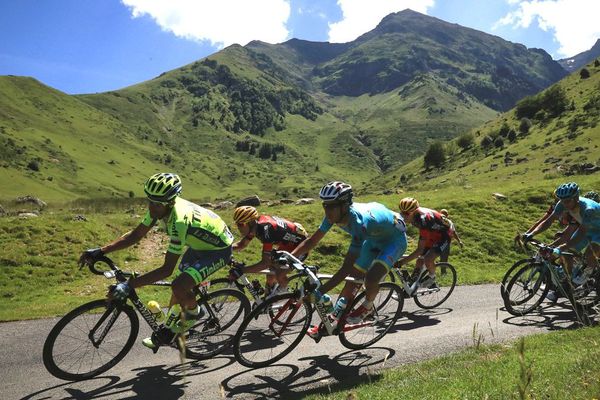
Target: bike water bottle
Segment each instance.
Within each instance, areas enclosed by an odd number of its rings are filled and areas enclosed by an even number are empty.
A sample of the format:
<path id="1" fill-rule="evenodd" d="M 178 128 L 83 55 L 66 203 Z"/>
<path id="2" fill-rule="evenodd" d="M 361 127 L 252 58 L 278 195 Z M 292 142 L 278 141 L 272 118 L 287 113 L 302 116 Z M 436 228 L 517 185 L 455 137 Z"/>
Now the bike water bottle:
<path id="1" fill-rule="evenodd" d="M 566 278 L 566 274 L 562 266 L 561 265 L 557 265 L 556 267 L 556 271 L 560 282 L 564 281 Z"/>
<path id="2" fill-rule="evenodd" d="M 152 314 L 152 315 L 157 323 L 162 323 L 165 319 L 165 315 L 158 302 L 153 300 L 152 300 L 148 302 L 147 307 Z"/>
<path id="3" fill-rule="evenodd" d="M 334 310 L 332 301 L 330 296 L 326 294 L 322 295 L 320 302 L 323 306 L 323 310 L 327 313 L 332 313 L 333 311 Z"/>
<path id="4" fill-rule="evenodd" d="M 260 283 L 257 279 L 255 279 L 251 282 L 254 289 L 258 295 L 260 295 L 264 294 L 264 290 Z"/>
<path id="5" fill-rule="evenodd" d="M 344 296 L 340 296 L 337 301 L 335 305 L 333 314 L 335 319 L 339 319 L 342 314 L 346 308 L 348 303 L 347 299 Z"/>

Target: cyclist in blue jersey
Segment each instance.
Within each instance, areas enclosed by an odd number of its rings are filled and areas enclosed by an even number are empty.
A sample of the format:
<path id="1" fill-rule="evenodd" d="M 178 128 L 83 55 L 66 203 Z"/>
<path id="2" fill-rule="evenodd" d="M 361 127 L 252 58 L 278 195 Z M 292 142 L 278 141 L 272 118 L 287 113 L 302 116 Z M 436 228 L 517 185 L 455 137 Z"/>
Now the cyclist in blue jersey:
<path id="1" fill-rule="evenodd" d="M 172 294 L 171 305 L 179 304 L 183 313 L 183 318 L 170 328 L 180 333 L 189 330 L 202 316 L 202 311 L 198 305 L 192 289 L 214 272 L 228 264 L 231 258 L 233 237 L 224 221 L 215 213 L 179 197 L 182 189 L 181 181 L 178 175 L 170 173 L 159 173 L 150 177 L 145 183 L 144 191 L 148 199 L 148 210 L 144 218 L 136 228 L 110 243 L 101 247 L 85 251 L 80 258 L 80 264 L 96 261 L 105 254 L 132 246 L 144 237 L 157 222 L 162 221 L 170 238 L 170 242 L 163 264 L 160 268 L 118 284 L 110 292 L 108 297 L 119 300 L 125 299 L 131 290 L 169 277 L 179 262 L 179 271 L 172 283 Z M 158 346 L 153 337 L 144 339 L 142 344 L 153 349 Z M 167 318 L 167 323 L 176 319 L 177 313 L 173 309 Z"/>
<path id="2" fill-rule="evenodd" d="M 584 254 L 587 265 L 594 269 L 598 268 L 598 262 L 597 257 L 600 256 L 600 204 L 593 200 L 584 197 L 580 197 L 580 190 L 578 185 L 572 181 L 561 185 L 556 189 L 555 193 L 559 200 L 554 209 L 551 215 L 530 232 L 523 235 L 523 240 L 527 241 L 535 235 L 544 231 L 556 220 L 560 218 L 563 213 L 568 213 L 579 225 L 573 234 L 570 239 L 556 247 L 554 251 L 555 255 L 560 255 L 561 251 L 571 248 L 577 248 L 579 243 L 583 242 L 587 244 Z M 570 273 L 571 266 L 567 265 L 566 267 Z"/>
<path id="3" fill-rule="evenodd" d="M 322 296 L 340 283 L 347 276 L 364 279 L 366 291 L 365 301 L 347 316 L 347 324 L 357 324 L 373 313 L 373 302 L 379 290 L 379 283 L 407 248 L 406 227 L 401 216 L 378 203 L 352 203 L 353 191 L 350 185 L 336 180 L 323 186 L 319 193 L 325 213 L 325 217 L 318 230 L 300 244 L 291 254 L 297 256 L 305 254 L 314 248 L 334 224 L 352 236 L 351 243 L 340 269 L 309 300 L 320 301 Z M 340 299 L 345 298 L 349 304 L 358 289 L 356 284 L 347 282 L 340 294 L 336 308 L 340 309 Z M 318 327 L 312 327 L 308 333 L 313 337 L 318 331 Z"/>

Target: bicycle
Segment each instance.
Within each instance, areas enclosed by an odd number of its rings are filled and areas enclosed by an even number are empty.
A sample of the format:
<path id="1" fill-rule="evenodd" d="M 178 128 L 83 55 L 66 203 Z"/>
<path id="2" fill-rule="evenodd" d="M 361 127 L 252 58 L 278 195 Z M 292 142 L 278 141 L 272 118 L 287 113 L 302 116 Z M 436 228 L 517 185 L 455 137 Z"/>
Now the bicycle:
<path id="1" fill-rule="evenodd" d="M 320 280 L 310 267 L 289 253 L 280 251 L 281 260 L 289 265 L 305 278 L 304 284 L 293 292 L 277 295 L 267 299 L 259 305 L 244 319 L 233 341 L 233 351 L 238 363 L 250 368 L 257 368 L 269 365 L 281 359 L 291 352 L 302 340 L 311 324 L 312 316 L 315 309 L 320 320 L 319 332 L 325 336 L 336 335 L 344 346 L 351 349 L 362 349 L 379 341 L 395 323 L 401 314 L 404 301 L 400 289 L 396 284 L 389 282 L 380 282 L 380 290 L 375 302 L 373 316 L 355 325 L 346 324 L 346 320 L 351 311 L 360 306 L 365 295 L 364 291 L 358 294 L 349 304 L 336 321 L 330 318 L 323 303 L 312 304 L 304 299 L 306 295 L 315 292 L 321 285 Z M 351 278 L 346 278 L 347 281 L 362 282 Z M 392 294 L 396 294 L 395 299 L 390 301 Z"/>
<path id="2" fill-rule="evenodd" d="M 581 285 L 574 287 L 570 278 L 564 276 L 564 270 L 560 272 L 563 267 L 546 259 L 541 252 L 552 248 L 532 238 L 529 243 L 538 249 L 531 258 L 519 261 L 518 265 L 526 264 L 517 271 L 509 280 L 503 300 L 506 309 L 511 315 L 520 316 L 527 314 L 538 308 L 545 299 L 552 285 L 568 300 L 575 312 L 578 322 L 584 325 L 589 325 L 593 323 L 593 318 L 600 299 L 600 271 L 593 271 L 587 279 Z M 581 255 L 570 252 L 562 252 L 560 257 L 571 257 L 578 264 L 585 266 L 584 260 Z"/>
<path id="3" fill-rule="evenodd" d="M 44 344 L 43 351 L 43 361 L 46 368 L 52 375 L 60 379 L 75 381 L 90 379 L 110 369 L 123 359 L 135 343 L 139 330 L 139 320 L 135 310 L 137 310 L 153 331 L 153 336 L 161 345 L 177 348 L 189 359 L 206 359 L 222 352 L 229 346 L 238 327 L 236 322 L 249 313 L 250 307 L 248 299 L 237 290 L 225 289 L 208 293 L 202 284 L 194 288 L 198 303 L 205 313 L 191 329 L 186 332 L 174 333 L 165 323 L 160 323 L 140 299 L 133 288 L 125 300 L 116 300 L 100 299 L 89 302 L 74 309 L 61 318 L 51 330 Z M 103 271 L 96 266 L 96 262 L 88 265 L 91 272 L 119 282 L 124 282 L 136 273 L 121 270 L 107 256 L 97 260 L 106 264 L 111 269 Z M 172 283 L 165 281 L 158 281 L 152 285 L 170 287 Z M 169 326 L 176 325 L 178 321 L 166 321 Z"/>
<path id="4" fill-rule="evenodd" d="M 386 281 L 394 283 L 398 280 L 398 285 L 404 292 L 404 298 L 413 298 L 417 306 L 423 309 L 432 309 L 438 307 L 446 301 L 452 293 L 456 285 L 457 279 L 457 273 L 455 267 L 447 262 L 436 262 L 436 268 L 438 272 L 435 282 L 436 286 L 428 288 L 421 287 L 420 283 L 427 278 L 427 270 L 424 268 L 416 275 L 412 277 L 406 269 L 394 266 L 390 271 L 386 277 Z"/>

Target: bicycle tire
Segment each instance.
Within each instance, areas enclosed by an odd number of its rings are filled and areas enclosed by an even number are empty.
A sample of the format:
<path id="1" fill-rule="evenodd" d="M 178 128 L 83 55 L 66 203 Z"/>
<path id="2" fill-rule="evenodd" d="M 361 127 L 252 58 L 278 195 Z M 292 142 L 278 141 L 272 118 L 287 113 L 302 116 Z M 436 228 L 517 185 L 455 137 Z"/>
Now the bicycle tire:
<path id="1" fill-rule="evenodd" d="M 523 259 L 519 260 L 512 265 L 506 272 L 501 282 L 500 288 L 500 292 L 502 299 L 505 299 L 507 295 L 507 290 L 506 290 L 511 278 L 515 275 L 512 274 L 519 269 L 522 264 L 534 262 L 533 258 Z"/>
<path id="2" fill-rule="evenodd" d="M 249 301 L 243 293 L 236 289 L 221 289 L 198 297 L 198 303 L 200 307 L 210 307 L 212 313 L 203 318 L 186 333 L 185 342 L 187 358 L 198 360 L 207 359 L 221 353 L 231 345 L 234 337 L 239 327 L 236 322 L 243 320 L 250 310 L 250 305 Z M 226 306 L 231 304 L 231 308 Z"/>
<path id="3" fill-rule="evenodd" d="M 507 295 L 503 300 L 506 310 L 512 315 L 517 316 L 521 316 L 531 312 L 543 302 L 550 288 L 550 277 L 548 272 L 541 263 L 531 262 L 519 270 L 511 279 L 507 287 Z M 539 297 L 535 297 L 539 292 Z M 535 276 L 535 280 L 531 279 Z M 533 285 L 530 284 L 533 280 Z M 541 293 L 538 291 L 542 289 Z"/>
<path id="4" fill-rule="evenodd" d="M 439 287 L 440 291 L 431 291 L 431 289 L 418 289 L 414 295 L 413 293 L 413 298 L 417 306 L 423 309 L 432 309 L 438 307 L 448 299 L 452 293 L 456 285 L 457 279 L 457 275 L 455 267 L 446 262 L 439 262 L 435 264 L 438 271 L 436 282 Z M 433 304 L 426 304 L 424 301 L 428 299 L 435 299 Z M 447 274 L 449 270 L 450 275 Z M 442 271 L 446 271 L 443 274 Z"/>
<path id="5" fill-rule="evenodd" d="M 404 303 L 404 298 L 402 289 L 398 286 L 390 282 L 382 282 L 379 286 L 379 292 L 374 302 L 374 316 L 375 323 L 351 330 L 345 331 L 349 326 L 344 324 L 339 335 L 339 339 L 342 345 L 350 349 L 356 350 L 365 348 L 375 343 L 385 336 L 401 315 Z M 353 301 L 347 312 L 348 314 L 361 305 L 366 293 L 364 290 Z M 374 335 L 363 342 L 354 341 L 360 337 L 367 337 L 368 333 Z"/>
<path id="6" fill-rule="evenodd" d="M 297 298 L 297 293 L 285 293 L 268 299 L 250 312 L 242 323 L 234 339 L 233 346 L 233 352 L 236 359 L 241 365 L 251 368 L 259 368 L 267 366 L 281 359 L 290 353 L 300 342 L 304 337 L 312 319 L 312 305 Z M 283 320 L 294 317 L 298 312 L 305 312 L 306 318 L 299 318 L 302 322 L 287 324 L 275 322 L 274 317 Z M 272 318 L 270 310 L 278 307 L 277 313 Z M 273 351 L 273 345 L 280 343 L 278 351 Z M 264 356 L 260 346 L 265 347 Z M 284 328 L 288 333 L 283 333 Z M 295 308 L 295 314 L 292 313 Z"/>
<path id="7" fill-rule="evenodd" d="M 99 299 L 82 305 L 74 309 L 61 318 L 49 333 L 43 348 L 43 361 L 48 372 L 57 378 L 70 381 L 78 381 L 92 378 L 110 369 L 125 357 L 135 342 L 139 331 L 139 320 L 135 311 L 130 305 L 110 303 L 103 299 Z M 124 343 L 114 346 L 106 335 L 98 347 L 94 346 L 89 336 L 94 328 L 104 318 L 102 324 L 94 331 L 106 334 L 112 332 L 111 338 L 117 338 L 114 334 L 117 330 L 128 329 L 125 335 Z M 111 347 L 115 349 L 116 354 L 106 361 L 102 361 Z M 116 323 L 122 324 L 128 321 L 130 326 L 115 330 Z M 117 312 L 111 325 L 103 326 L 105 322 L 111 323 L 109 317 L 113 312 Z M 82 368 L 89 362 L 90 369 L 83 372 Z M 80 350 L 86 353 L 79 357 L 75 356 Z M 102 362 L 97 366 L 91 366 L 96 361 Z M 88 358 L 87 354 L 88 350 L 92 353 Z M 79 322 L 78 317 L 83 317 Z M 107 326 L 111 331 L 106 331 Z M 80 340 L 75 344 L 70 343 Z M 102 352 L 99 348 L 103 345 Z"/>

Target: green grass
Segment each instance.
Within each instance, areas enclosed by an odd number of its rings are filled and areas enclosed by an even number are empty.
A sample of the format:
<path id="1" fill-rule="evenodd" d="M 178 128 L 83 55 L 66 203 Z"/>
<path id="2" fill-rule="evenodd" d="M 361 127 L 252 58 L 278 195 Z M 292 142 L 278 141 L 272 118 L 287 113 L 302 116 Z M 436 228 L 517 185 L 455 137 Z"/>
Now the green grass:
<path id="1" fill-rule="evenodd" d="M 524 339 L 524 351 L 519 349 L 520 342 L 497 345 L 474 347 L 467 350 L 430 360 L 360 377 L 360 385 L 356 384 L 357 378 L 350 383 L 343 383 L 319 390 L 320 394 L 311 395 L 306 399 L 351 399 L 355 400 L 402 399 L 580 399 L 596 399 L 600 397 L 600 353 L 599 328 L 582 329 L 529 336 Z"/>

